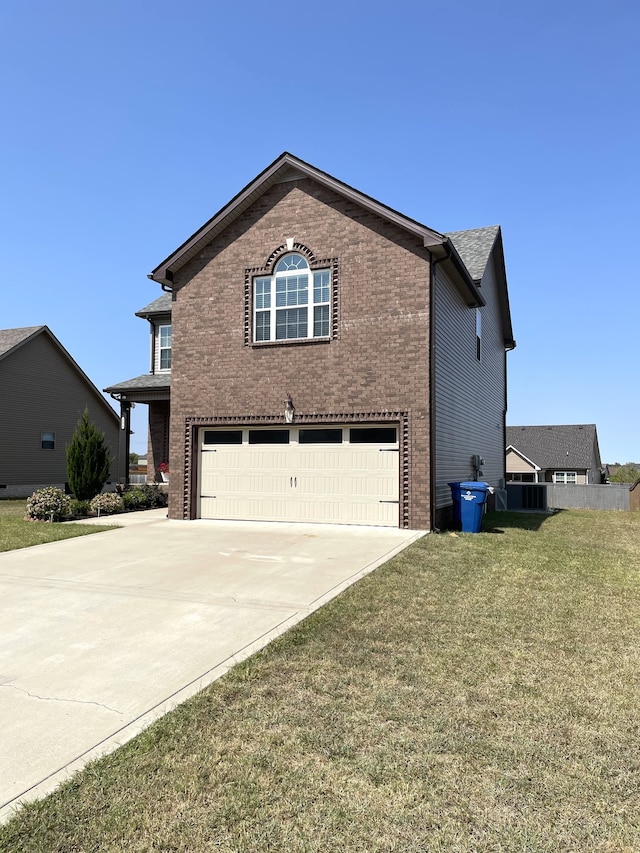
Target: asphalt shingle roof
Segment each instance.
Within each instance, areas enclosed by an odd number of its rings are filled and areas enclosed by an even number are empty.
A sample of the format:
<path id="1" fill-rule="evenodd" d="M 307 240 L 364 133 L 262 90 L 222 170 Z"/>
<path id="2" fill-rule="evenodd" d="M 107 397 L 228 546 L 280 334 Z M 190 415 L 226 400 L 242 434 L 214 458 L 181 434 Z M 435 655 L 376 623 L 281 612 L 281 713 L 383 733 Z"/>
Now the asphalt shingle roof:
<path id="1" fill-rule="evenodd" d="M 16 346 L 21 343 L 43 327 L 43 326 L 28 327 L 0 330 L 0 356 L 4 355 Z"/>
<path id="2" fill-rule="evenodd" d="M 542 469 L 561 469 L 569 465 L 576 468 L 591 468 L 597 436 L 595 424 L 579 425 L 511 426 L 506 428 L 506 446 L 512 446 Z"/>
<path id="3" fill-rule="evenodd" d="M 157 390 L 170 387 L 171 383 L 171 375 L 167 373 L 159 374 L 145 374 L 113 385 L 103 390 L 108 393 L 117 393 L 122 391 L 143 390 Z"/>
<path id="4" fill-rule="evenodd" d="M 499 231 L 499 225 L 454 232 L 449 232 L 445 235 L 450 238 L 473 279 L 477 281 L 481 279 L 484 273 L 490 253 L 492 249 Z"/>
<path id="5" fill-rule="evenodd" d="M 172 298 L 170 293 L 162 293 L 159 297 L 140 310 L 136 312 L 136 316 L 146 317 L 146 316 L 154 314 L 171 313 L 172 307 Z"/>

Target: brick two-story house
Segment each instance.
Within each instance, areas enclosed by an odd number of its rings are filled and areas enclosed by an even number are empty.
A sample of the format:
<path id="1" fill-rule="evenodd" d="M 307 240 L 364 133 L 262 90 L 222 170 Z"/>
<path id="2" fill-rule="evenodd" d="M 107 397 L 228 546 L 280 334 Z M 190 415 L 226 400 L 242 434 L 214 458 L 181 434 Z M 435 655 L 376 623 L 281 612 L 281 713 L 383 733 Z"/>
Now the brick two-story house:
<path id="1" fill-rule="evenodd" d="M 169 457 L 171 518 L 259 519 L 384 525 L 431 529 L 451 503 L 448 481 L 476 477 L 500 487 L 505 475 L 506 351 L 514 347 L 500 227 L 495 226 L 445 235 L 421 224 L 285 152 L 149 274 L 166 292 L 139 313 L 152 324 L 152 372 L 108 388 L 127 407 L 131 401 L 149 403 L 149 471 Z"/>

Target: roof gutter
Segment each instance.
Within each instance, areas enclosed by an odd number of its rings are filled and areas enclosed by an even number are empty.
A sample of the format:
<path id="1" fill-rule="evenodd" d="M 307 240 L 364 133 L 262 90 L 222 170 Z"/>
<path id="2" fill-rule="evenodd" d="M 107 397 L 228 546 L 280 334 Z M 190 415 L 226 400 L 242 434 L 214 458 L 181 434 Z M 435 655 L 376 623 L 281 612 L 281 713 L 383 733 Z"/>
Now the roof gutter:
<path id="1" fill-rule="evenodd" d="M 147 274 L 147 278 L 160 284 L 162 291 L 172 293 L 173 291 L 173 284 L 174 278 L 173 273 L 170 269 L 166 269 L 162 278 L 156 278 L 153 273 Z"/>

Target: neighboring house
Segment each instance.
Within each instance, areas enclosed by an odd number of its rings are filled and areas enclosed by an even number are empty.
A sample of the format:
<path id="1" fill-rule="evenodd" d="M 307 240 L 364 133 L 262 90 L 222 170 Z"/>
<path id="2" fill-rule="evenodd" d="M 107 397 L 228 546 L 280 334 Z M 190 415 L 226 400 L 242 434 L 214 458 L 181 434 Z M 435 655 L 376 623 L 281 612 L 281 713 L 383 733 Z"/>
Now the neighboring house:
<path id="1" fill-rule="evenodd" d="M 26 497 L 37 488 L 45 486 L 64 488 L 67 481 L 66 449 L 86 407 L 94 424 L 103 432 L 113 460 L 110 479 L 116 482 L 120 418 L 98 390 L 46 325 L 0 331 L 0 398 L 3 402 L 0 417 L 0 497 Z"/>
<path id="2" fill-rule="evenodd" d="M 508 481 L 529 483 L 546 482 L 571 485 L 578 484 L 602 484 L 606 478 L 606 470 L 601 461 L 596 428 L 596 424 L 575 425 L 509 426 L 506 432 L 506 468 Z"/>
<path id="3" fill-rule="evenodd" d="M 445 235 L 422 225 L 285 152 L 149 275 L 166 293 L 137 314 L 150 322 L 152 334 L 151 373 L 107 388 L 126 410 L 132 402 L 149 403 L 149 471 L 155 473 L 168 454 L 170 464 L 169 513 L 172 518 L 253 519 L 383 525 L 423 529 L 436 527 L 451 504 L 450 481 L 479 477 L 498 487 L 505 479 L 506 351 L 514 347 L 500 227 L 496 226 Z"/>

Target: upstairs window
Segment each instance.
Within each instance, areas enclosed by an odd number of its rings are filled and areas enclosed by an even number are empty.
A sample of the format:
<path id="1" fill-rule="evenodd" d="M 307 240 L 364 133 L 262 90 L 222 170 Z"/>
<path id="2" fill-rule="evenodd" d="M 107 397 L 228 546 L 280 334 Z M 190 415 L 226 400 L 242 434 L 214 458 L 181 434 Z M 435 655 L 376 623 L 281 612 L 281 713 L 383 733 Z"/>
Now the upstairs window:
<path id="1" fill-rule="evenodd" d="M 259 276 L 254 279 L 254 341 L 261 342 L 328 338 L 330 334 L 330 273 L 328 269 L 311 271 L 305 258 L 300 253 L 291 253 L 284 256 L 277 264 L 273 276 Z"/>
<path id="2" fill-rule="evenodd" d="M 172 325 L 160 325 L 158 328 L 158 336 L 159 370 L 163 371 L 167 371 L 171 369 L 172 351 Z"/>
<path id="3" fill-rule="evenodd" d="M 482 319 L 480 309 L 476 308 L 475 314 L 476 334 L 476 357 L 479 362 L 481 359 L 481 347 L 482 325 Z"/>

